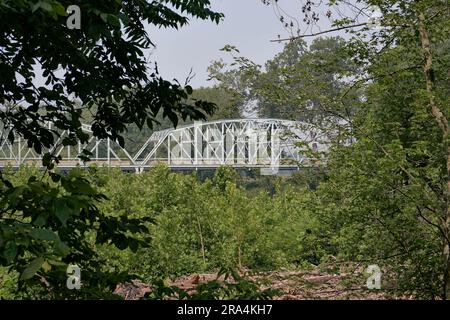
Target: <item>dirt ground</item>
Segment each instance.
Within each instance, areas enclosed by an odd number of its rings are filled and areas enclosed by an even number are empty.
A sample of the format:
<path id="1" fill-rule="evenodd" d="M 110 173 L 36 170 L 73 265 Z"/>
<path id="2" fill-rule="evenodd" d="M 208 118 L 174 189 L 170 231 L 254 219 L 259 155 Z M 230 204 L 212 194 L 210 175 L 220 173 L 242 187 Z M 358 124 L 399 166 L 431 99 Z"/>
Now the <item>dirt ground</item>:
<path id="1" fill-rule="evenodd" d="M 368 290 L 361 270 L 353 270 L 353 272 L 330 273 L 317 270 L 305 271 L 296 271 L 282 270 L 280 271 L 259 273 L 246 276 L 245 278 L 258 282 L 261 290 L 268 289 L 276 289 L 281 293 L 273 298 L 275 300 L 302 300 L 327 299 L 344 300 L 353 299 L 374 300 L 397 299 L 413 299 L 413 296 L 396 296 L 387 290 Z M 217 274 L 210 273 L 206 274 L 195 274 L 175 279 L 175 281 L 168 281 L 166 285 L 175 286 L 188 292 L 194 292 L 198 284 L 203 283 L 217 279 Z M 134 300 L 142 298 L 147 292 L 151 292 L 152 288 L 144 283 L 136 280 L 131 283 L 121 284 L 114 291 L 128 300 Z"/>

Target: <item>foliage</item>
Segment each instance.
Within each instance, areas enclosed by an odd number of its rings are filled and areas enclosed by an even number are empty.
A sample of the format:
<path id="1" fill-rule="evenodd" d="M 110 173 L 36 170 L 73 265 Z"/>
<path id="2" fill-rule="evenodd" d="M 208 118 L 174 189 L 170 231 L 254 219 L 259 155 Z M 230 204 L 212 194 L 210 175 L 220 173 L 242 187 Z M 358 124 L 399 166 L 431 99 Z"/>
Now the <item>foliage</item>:
<path id="1" fill-rule="evenodd" d="M 308 121 L 322 125 L 330 116 L 339 130 L 339 138 L 331 141 L 324 166 L 302 171 L 288 179 L 239 177 L 230 167 L 219 168 L 211 179 L 201 181 L 197 175 L 178 175 L 162 165 L 140 175 L 127 174 L 108 168 L 94 168 L 88 171 L 75 170 L 67 174 L 58 173 L 51 165 L 53 157 L 46 155 L 43 162 L 49 169 L 43 174 L 27 166 L 13 174 L 7 170 L 0 176 L 0 295 L 7 298 L 111 298 L 115 284 L 133 277 L 153 282 L 156 289 L 148 299 L 177 295 L 181 298 L 269 298 L 252 282 L 233 274 L 234 282 L 214 281 L 201 285 L 193 296 L 164 284 L 164 279 L 195 273 L 222 270 L 276 270 L 282 268 L 307 268 L 327 262 L 334 271 L 340 263 L 377 264 L 383 269 L 383 289 L 430 299 L 450 297 L 449 128 L 449 45 L 448 10 L 443 1 L 360 1 L 363 6 L 378 5 L 383 13 L 380 29 L 372 30 L 367 22 L 354 29 L 355 17 L 334 20 L 333 27 L 349 30 L 351 37 L 347 42 L 340 38 L 317 38 L 308 45 L 298 36 L 284 46 L 284 50 L 262 67 L 243 57 L 234 46 L 223 47 L 234 56 L 231 66 L 215 60 L 209 69 L 211 77 L 219 82 L 216 87 L 194 91 L 189 87 L 163 81 L 156 72 L 148 77 L 141 51 L 152 44 L 142 28 L 142 21 L 166 27 L 179 27 L 187 22 L 185 15 L 218 21 L 222 15 L 210 11 L 208 2 L 147 2 L 123 1 L 107 8 L 97 8 L 98 4 L 80 4 L 86 13 L 81 31 L 69 31 L 63 26 L 65 17 L 58 7 L 64 1 L 39 1 L 40 6 L 30 6 L 34 1 L 0 1 L 0 12 L 5 18 L 0 23 L 0 87 L 5 108 L 0 110 L 3 126 L 15 126 L 9 139 L 14 141 L 16 133 L 24 137 L 39 152 L 53 144 L 60 133 L 42 127 L 42 120 L 55 120 L 58 130 L 70 130 L 71 136 L 63 145 L 86 140 L 79 127 L 83 108 L 91 108 L 95 136 L 122 140 L 127 125 L 132 124 L 130 140 L 146 125 L 148 130 L 159 120 L 174 124 L 206 117 L 212 106 L 201 99 L 210 99 L 222 106 L 220 116 L 246 114 L 250 105 L 258 115 Z M 65 287 L 65 269 L 68 263 L 76 263 L 82 267 L 83 291 L 69 291 Z M 30 82 L 36 57 L 54 90 L 34 87 Z M 303 7 L 307 24 L 318 20 L 311 0 Z M 66 97 L 67 93 L 79 98 L 83 107 Z M 18 84 L 12 72 L 17 72 L 26 80 Z M 62 77 L 53 72 L 60 64 L 63 68 Z M 329 1 L 332 6 L 346 1 Z M 27 105 L 16 105 L 23 99 Z"/>
<path id="2" fill-rule="evenodd" d="M 346 203 L 335 202 L 343 211 L 341 235 L 347 244 L 361 242 L 365 257 L 394 257 L 384 264 L 393 271 L 399 288 L 427 298 L 448 298 L 450 288 L 448 248 L 450 244 L 448 235 L 449 213 L 448 200 L 449 194 L 448 173 L 449 167 L 448 130 L 442 128 L 440 113 L 444 119 L 448 119 L 448 81 L 448 66 L 450 55 L 442 49 L 447 46 L 450 33 L 448 26 L 448 12 L 442 2 L 422 1 L 413 2 L 403 1 L 397 3 L 402 10 L 393 9 L 390 2 L 365 1 L 380 6 L 383 16 L 381 23 L 384 28 L 368 36 L 371 40 L 365 50 L 358 49 L 356 36 L 349 44 L 350 51 L 363 63 L 370 62 L 366 70 L 375 83 L 364 85 L 366 102 L 353 120 L 354 128 L 352 135 L 358 140 L 354 145 L 338 153 L 339 169 L 335 169 L 336 178 L 335 183 L 340 184 L 339 191 L 347 190 L 347 195 L 340 197 Z M 361 254 L 361 248 L 353 248 L 352 253 Z M 347 206 L 361 209 L 362 215 Z M 427 48 L 429 39 L 431 39 L 431 48 Z M 380 52 L 378 46 L 384 46 Z M 360 220 L 363 215 L 365 222 Z"/>
<path id="3" fill-rule="evenodd" d="M 32 297 L 36 295 L 42 298 L 85 297 L 85 298 L 100 297 L 113 289 L 117 281 L 126 279 L 127 275 L 101 273 L 100 268 L 103 262 L 95 250 L 95 244 L 110 243 L 120 249 L 130 248 L 134 251 L 146 243 L 132 235 L 146 232 L 147 228 L 142 224 L 145 219 L 137 220 L 120 214 L 117 219 L 104 215 L 98 208 L 98 202 L 107 198 L 93 188 L 83 171 L 73 170 L 67 175 L 62 175 L 51 172 L 45 173 L 38 181 L 33 173 L 27 178 L 26 185 L 22 182 L 15 185 L 8 178 L 8 174 L 0 174 L 1 185 L 0 202 L 2 212 L 0 230 L 0 262 L 10 270 L 19 273 L 18 288 L 25 297 Z M 69 264 L 76 264 L 82 269 L 84 290 L 80 291 L 75 290 L 71 291 L 66 287 L 66 269 Z"/>
<path id="4" fill-rule="evenodd" d="M 106 196 L 109 200 L 91 204 L 82 193 L 84 205 L 95 207 L 85 222 L 89 227 L 91 219 L 103 221 L 92 233 L 93 228 L 81 227 L 83 215 L 68 218 L 66 227 L 73 226 L 87 232 L 72 241 L 78 241 L 83 244 L 75 253 L 73 242 L 68 242 L 69 251 L 66 255 L 58 254 L 53 248 L 58 239 L 65 243 L 66 239 L 61 222 L 54 211 L 50 211 L 55 224 L 55 241 L 39 241 L 45 244 L 36 255 L 45 257 L 52 269 L 47 272 L 41 268 L 34 279 L 37 286 L 41 278 L 48 281 L 55 296 L 34 291 L 35 297 L 56 297 L 58 289 L 63 296 L 71 296 L 65 286 L 65 266 L 53 266 L 50 262 L 54 260 L 66 263 L 77 263 L 81 267 L 83 286 L 79 297 L 99 297 L 101 292 L 85 292 L 107 275 L 109 289 L 102 293 L 112 292 L 117 281 L 135 277 L 157 284 L 158 279 L 200 272 L 213 272 L 233 269 L 272 270 L 282 267 L 307 266 L 320 260 L 321 251 L 311 254 L 310 245 L 303 241 L 309 229 L 314 228 L 314 217 L 309 211 L 310 195 L 298 199 L 295 189 L 287 187 L 272 196 L 263 191 L 255 197 L 249 195 L 233 181 L 236 176 L 232 169 L 225 167 L 219 170 L 213 179 L 201 183 L 195 175 L 182 175 L 170 172 L 169 168 L 161 166 L 139 175 L 123 173 L 118 170 L 94 167 L 79 178 L 88 181 L 95 192 Z M 229 284 L 225 288 L 215 282 L 201 288 L 198 298 L 213 295 L 234 298 L 257 294 L 252 284 L 243 279 L 237 284 Z M 19 186 L 37 169 L 24 168 L 14 174 L 7 174 Z M 47 181 L 54 188 L 64 189 L 59 183 Z M 76 170 L 66 178 L 78 175 L 83 171 Z M 15 279 L 4 275 L 9 278 L 10 287 L 14 287 Z M 20 297 L 9 291 L 4 296 Z M 116 218 L 124 223 L 119 225 L 115 224 Z M 114 233 L 110 241 L 105 236 Z M 113 278 L 114 274 L 122 275 L 122 278 Z M 46 186 L 47 193 L 54 190 Z M 92 257 L 88 259 L 84 255 L 89 253 Z M 27 256 L 27 261 L 32 260 L 32 256 Z M 28 248 L 21 245 L 20 250 Z M 130 231 L 136 232 L 132 237 Z M 53 282 L 53 271 L 56 277 Z"/>
<path id="5" fill-rule="evenodd" d="M 450 295 L 450 243 L 449 238 L 450 210 L 448 205 L 450 193 L 449 174 L 450 158 L 448 117 L 449 113 L 448 67 L 449 63 L 448 46 L 450 36 L 448 9 L 444 1 L 389 1 L 367 0 L 352 4 L 339 0 L 328 2 L 327 18 L 332 22 L 331 30 L 321 30 L 321 34 L 344 29 L 349 33 L 349 40 L 344 44 L 342 54 L 351 60 L 358 71 L 340 87 L 335 104 L 351 111 L 339 113 L 346 118 L 341 132 L 351 144 L 335 144 L 327 156 L 326 183 L 322 183 L 317 192 L 320 198 L 318 214 L 319 228 L 315 230 L 318 236 L 328 235 L 328 252 L 345 260 L 374 262 L 382 266 L 396 289 L 422 297 L 447 299 Z M 315 1 L 300 2 L 306 29 L 311 31 L 322 16 L 314 7 Z M 371 15 L 367 8 L 378 7 L 381 14 L 376 28 L 367 19 L 360 19 L 360 13 Z M 315 35 L 299 29 L 290 43 L 300 42 L 303 37 Z M 349 9 L 346 15 L 333 16 L 333 9 L 343 12 Z M 285 24 L 294 17 L 281 16 L 280 20 Z M 263 0 L 265 4 L 278 5 L 277 1 Z M 348 99 L 349 94 L 357 94 L 357 99 Z"/>
<path id="6" fill-rule="evenodd" d="M 358 127 L 351 133 L 357 140 L 351 146 L 339 147 L 332 153 L 327 166 L 330 182 L 325 188 L 327 196 L 326 202 L 334 208 L 325 215 L 324 224 L 330 226 L 336 235 L 337 253 L 351 260 L 372 259 L 381 265 L 386 265 L 398 281 L 398 287 L 415 294 L 430 298 L 440 295 L 444 270 L 440 264 L 442 251 L 442 234 L 438 226 L 440 213 L 445 208 L 446 168 L 442 137 L 432 118 L 423 106 L 422 74 L 418 71 L 401 71 L 392 76 L 381 79 L 367 88 L 367 103 L 354 120 Z M 404 62 L 398 58 L 408 54 L 415 58 L 410 49 L 399 47 L 386 52 L 386 57 L 380 57 L 382 61 L 388 59 L 391 67 Z"/>
<path id="7" fill-rule="evenodd" d="M 224 50 L 230 52 L 234 58 L 233 64 L 227 65 L 220 60 L 213 62 L 209 68 L 210 77 L 218 81 L 219 86 L 239 93 L 248 105 L 254 103 L 254 111 L 261 117 L 288 119 L 319 123 L 323 118 L 352 112 L 350 102 L 356 98 L 352 95 L 348 95 L 348 104 L 346 109 L 336 101 L 342 93 L 342 89 L 345 84 L 345 79 L 353 75 L 357 74 L 358 70 L 344 49 L 346 44 L 342 38 L 316 38 L 309 47 L 304 40 L 298 39 L 287 43 L 282 51 L 273 58 L 265 63 L 264 69 L 244 57 L 235 56 L 240 51 L 229 45 Z"/>
<path id="8" fill-rule="evenodd" d="M 220 190 L 225 191 L 226 188 L 229 183 L 236 185 L 238 178 L 237 172 L 232 168 L 226 166 L 222 166 L 217 169 L 215 173 L 212 181 L 215 187 L 219 188 Z"/>
<path id="9" fill-rule="evenodd" d="M 90 109 L 93 113 L 92 127 L 94 136 L 101 138 L 109 137 L 123 145 L 124 141 L 122 134 L 129 123 L 142 128 L 146 125 L 151 128 L 155 122 L 155 118 L 160 111 L 176 126 L 179 118 L 200 119 L 212 111 L 213 104 L 199 100 L 189 104 L 186 99 L 193 91 L 191 87 L 169 82 L 159 77 L 157 66 L 152 72 L 148 69 L 143 50 L 150 48 L 153 44 L 145 29 L 144 24 L 167 28 L 178 28 L 187 24 L 189 17 L 219 22 L 223 15 L 210 10 L 208 0 L 183 2 L 177 1 L 113 1 L 109 3 L 76 1 L 25 0 L 15 1 L 1 0 L 0 5 L 0 39 L 0 102 L 7 107 L 0 110 L 0 118 L 5 128 L 13 127 L 8 137 L 12 143 L 20 135 L 39 153 L 55 145 L 59 134 L 43 125 L 43 121 L 52 121 L 59 131 L 65 130 L 69 131 L 69 138 L 63 141 L 63 145 L 74 145 L 77 141 L 86 142 L 88 138 L 81 130 L 82 110 Z M 81 29 L 69 29 L 66 25 L 67 14 L 65 10 L 69 5 L 79 5 L 81 12 Z M 39 75 L 35 63 L 40 68 L 46 85 L 36 85 L 33 81 Z M 24 79 L 18 83 L 16 75 Z"/>
<path id="10" fill-rule="evenodd" d="M 148 218 L 133 219 L 123 214 L 108 216 L 98 209 L 99 203 L 106 200 L 105 196 L 94 188 L 88 177 L 81 170 L 73 170 L 67 175 L 56 172 L 54 165 L 60 159 L 56 152 L 60 145 L 69 146 L 86 143 L 90 137 L 81 129 L 82 116 L 90 115 L 93 135 L 98 138 L 111 138 L 124 147 L 125 140 L 123 134 L 129 125 L 152 128 L 158 117 L 169 119 L 175 127 L 180 119 L 203 119 L 212 112 L 215 104 L 188 97 L 194 91 L 190 86 L 164 80 L 158 73 L 157 64 L 152 71 L 144 57 L 144 51 L 154 45 L 144 28 L 145 24 L 168 28 L 178 28 L 188 24 L 189 17 L 220 22 L 222 14 L 211 11 L 209 1 L 116 1 L 102 2 L 39 0 L 1 0 L 0 7 L 0 126 L 7 134 L 6 138 L 13 144 L 20 137 L 39 154 L 43 154 L 43 164 L 47 169 L 43 174 L 35 172 L 15 186 L 4 173 L 0 177 L 0 265 L 6 267 L 12 275 L 19 273 L 18 289 L 28 297 L 63 298 L 89 298 L 110 297 L 115 284 L 132 275 L 109 270 L 101 271 L 103 262 L 95 250 L 96 246 L 103 244 L 115 245 L 122 250 L 126 248 L 136 251 L 138 247 L 148 243 L 143 236 L 136 237 L 132 234 L 146 233 Z M 66 289 L 66 268 L 69 263 L 76 263 L 82 270 L 84 291 Z M 69 29 L 66 24 L 68 14 L 65 9 L 70 5 L 78 5 L 81 10 L 81 29 Z M 89 159 L 90 151 L 84 149 L 78 156 L 84 161 Z M 64 139 L 60 139 L 63 130 L 68 134 Z M 46 124 L 48 120 L 55 125 L 51 128 Z M 35 80 L 42 77 L 45 84 Z"/>
<path id="11" fill-rule="evenodd" d="M 320 187 L 319 195 L 323 192 L 324 209 L 318 217 L 324 232 L 330 234 L 333 253 L 345 259 L 377 262 L 386 269 L 389 276 L 395 279 L 395 288 L 427 298 L 447 298 L 450 289 L 449 276 L 448 198 L 449 194 L 448 173 L 449 154 L 448 143 L 448 85 L 444 85 L 448 80 L 448 54 L 442 49 L 447 47 L 449 38 L 448 13 L 443 3 L 438 1 L 368 1 L 361 2 L 361 7 L 375 5 L 380 8 L 382 15 L 379 29 L 371 30 L 370 24 L 362 23 L 360 28 L 352 27 L 359 22 L 355 16 L 334 20 L 334 26 L 348 30 L 353 35 L 345 47 L 346 52 L 363 71 L 353 82 L 348 84 L 349 89 L 357 88 L 362 97 L 348 118 L 351 125 L 347 133 L 354 142 L 350 145 L 335 145 L 327 161 L 328 182 Z M 331 1 L 330 5 L 343 5 L 345 1 Z"/>
<path id="12" fill-rule="evenodd" d="M 216 86 L 211 87 L 203 87 L 194 89 L 192 96 L 192 98 L 204 101 L 208 101 L 214 103 L 216 107 L 213 114 L 207 118 L 209 120 L 224 119 L 232 119 L 241 118 L 241 110 L 242 100 L 238 93 Z"/>

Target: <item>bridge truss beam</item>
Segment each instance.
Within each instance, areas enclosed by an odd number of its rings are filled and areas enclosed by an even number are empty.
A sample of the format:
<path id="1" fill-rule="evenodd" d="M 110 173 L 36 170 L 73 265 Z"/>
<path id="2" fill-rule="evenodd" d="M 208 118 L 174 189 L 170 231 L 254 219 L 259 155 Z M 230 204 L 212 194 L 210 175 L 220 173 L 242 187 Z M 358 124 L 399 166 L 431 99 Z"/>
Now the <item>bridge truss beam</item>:
<path id="1" fill-rule="evenodd" d="M 323 138 L 323 134 L 314 126 L 306 123 L 276 119 L 233 119 L 204 122 L 195 122 L 194 124 L 173 129 L 168 129 L 155 132 L 151 135 L 134 156 L 116 142 L 109 139 L 100 140 L 92 136 L 92 131 L 89 125 L 83 125 L 82 130 L 90 135 L 88 142 L 84 144 L 79 143 L 75 146 L 62 146 L 62 141 L 67 136 L 67 132 L 61 133 L 53 149 L 49 151 L 62 157 L 59 167 L 68 168 L 79 165 L 83 166 L 92 163 L 141 171 L 162 162 L 171 167 L 196 168 L 208 168 L 221 166 L 274 168 L 285 165 L 307 165 L 310 160 L 304 148 L 322 151 L 326 148 Z M 36 154 L 33 150 L 27 147 L 23 139 L 17 139 L 13 145 L 6 139 L 9 130 L 3 130 L 0 134 L 0 168 L 7 166 L 18 167 L 23 164 L 29 164 L 41 161 L 41 156 Z M 90 151 L 92 155 L 90 163 L 85 164 L 77 157 L 83 149 Z M 49 129 L 53 125 L 48 123 Z"/>

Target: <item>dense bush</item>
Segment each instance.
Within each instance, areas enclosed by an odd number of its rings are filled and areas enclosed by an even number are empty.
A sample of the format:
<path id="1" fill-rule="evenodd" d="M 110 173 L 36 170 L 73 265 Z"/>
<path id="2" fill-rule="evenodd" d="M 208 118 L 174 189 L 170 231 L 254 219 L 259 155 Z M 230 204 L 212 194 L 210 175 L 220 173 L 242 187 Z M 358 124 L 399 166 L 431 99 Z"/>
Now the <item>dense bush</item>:
<path id="1" fill-rule="evenodd" d="M 379 263 L 388 276 L 383 278 L 386 289 L 394 289 L 400 292 L 411 292 L 422 297 L 433 297 L 439 294 L 439 254 L 440 244 L 429 225 L 422 223 L 416 214 L 419 198 L 414 202 L 384 187 L 388 173 L 393 183 L 400 180 L 393 175 L 389 162 L 370 151 L 370 146 L 361 141 L 350 148 L 346 147 L 329 158 L 327 178 L 314 190 L 306 188 L 303 178 L 294 177 L 287 180 L 263 178 L 255 181 L 260 185 L 256 190 L 250 182 L 251 193 L 243 187 L 250 183 L 243 183 L 233 169 L 226 167 L 219 168 L 212 179 L 201 180 L 195 174 L 187 175 L 173 173 L 163 165 L 141 174 L 124 173 L 117 169 L 107 168 L 92 168 L 82 174 L 93 187 L 106 196 L 106 200 L 97 203 L 98 209 L 106 217 L 127 217 L 131 219 L 145 219 L 148 232 L 134 235 L 138 241 L 145 241 L 145 246 L 128 243 L 126 248 L 108 241 L 95 244 L 95 265 L 100 266 L 99 273 L 138 278 L 157 284 L 162 280 L 188 274 L 223 270 L 262 271 L 313 267 L 330 260 L 360 262 L 367 264 Z M 2 268 L 0 272 L 0 297 L 7 298 L 48 297 L 48 293 L 37 284 L 32 291 L 21 291 L 17 286 L 20 273 Z M 24 167 L 15 174 L 8 170 L 2 174 L 17 185 L 38 173 L 35 167 Z M 370 154 L 370 171 L 357 169 L 358 161 L 367 161 Z M 125 278 L 112 277 L 108 285 L 112 291 L 115 283 Z M 86 261 L 86 267 L 94 261 Z M 294 178 L 298 183 L 291 183 Z"/>
<path id="2" fill-rule="evenodd" d="M 135 219 L 121 212 L 112 217 L 99 209 L 98 204 L 108 198 L 93 186 L 90 173 L 78 167 L 65 174 L 52 171 L 37 172 L 37 168 L 23 168 L 16 173 L 8 169 L 0 173 L 0 266 L 8 268 L 2 276 L 2 296 L 21 298 L 38 298 L 49 299 L 80 298 L 89 299 L 113 297 L 112 293 L 117 283 L 131 278 L 132 274 L 119 272 L 115 269 L 105 270 L 101 267 L 106 263 L 96 247 L 106 244 L 119 250 L 129 249 L 133 251 L 146 245 L 148 230 L 145 224 L 148 218 Z M 68 268 L 70 264 L 76 264 L 83 272 L 82 282 L 84 290 L 68 290 L 66 284 Z"/>
<path id="3" fill-rule="evenodd" d="M 212 179 L 201 180 L 195 174 L 187 175 L 173 173 L 165 165 L 141 174 L 124 173 L 117 169 L 107 168 L 93 168 L 84 172 L 84 176 L 98 192 L 105 195 L 106 199 L 97 204 L 98 210 L 108 217 L 118 218 L 124 216 L 130 219 L 146 219 L 145 226 L 149 232 L 136 235 L 137 240 L 146 241 L 146 246 L 139 246 L 134 242 L 125 247 L 108 242 L 95 244 L 95 251 L 102 266 L 100 272 L 107 274 L 117 273 L 150 281 L 201 272 L 216 272 L 223 269 L 275 270 L 284 267 L 306 267 L 319 262 L 323 253 L 312 230 L 318 227 L 312 211 L 315 195 L 305 188 L 276 184 L 275 191 L 271 191 L 263 185 L 249 193 L 244 189 L 245 183 L 238 184 L 238 175 L 233 169 L 226 167 L 219 168 Z M 17 290 L 17 274 L 1 269 L 2 298 L 15 298 L 24 297 Z M 16 185 L 39 173 L 36 167 L 24 167 L 16 172 L 8 171 L 4 174 Z M 39 291 L 32 293 L 37 297 L 46 295 Z"/>
<path id="4" fill-rule="evenodd" d="M 303 190 L 303 196 L 298 197 L 298 191 L 290 188 L 271 196 L 266 191 L 262 191 L 256 196 L 249 196 L 243 188 L 236 186 L 236 174 L 232 169 L 224 167 L 219 169 L 213 179 L 200 182 L 195 175 L 182 175 L 173 173 L 167 168 L 162 166 L 139 175 L 125 174 L 115 170 L 101 169 L 94 174 L 94 179 L 110 200 L 101 204 L 101 209 L 112 215 L 119 214 L 124 212 L 135 217 L 151 217 L 155 219 L 155 224 L 149 226 L 151 240 L 148 248 L 139 249 L 136 254 L 122 252 L 106 247 L 101 248 L 104 255 L 108 256 L 113 264 L 134 272 L 149 280 L 156 277 L 174 276 L 198 272 L 216 271 L 223 267 L 233 267 L 257 270 L 269 270 L 301 264 L 316 263 L 319 258 L 312 248 L 304 241 L 315 224 L 309 205 L 312 195 L 307 190 Z"/>

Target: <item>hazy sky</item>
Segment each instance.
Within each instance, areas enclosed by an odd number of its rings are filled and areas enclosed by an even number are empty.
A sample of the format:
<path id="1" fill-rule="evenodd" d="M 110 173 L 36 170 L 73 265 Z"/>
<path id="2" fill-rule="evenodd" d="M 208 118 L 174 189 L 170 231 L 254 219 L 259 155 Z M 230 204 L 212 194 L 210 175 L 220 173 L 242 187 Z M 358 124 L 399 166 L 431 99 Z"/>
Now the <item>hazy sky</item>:
<path id="1" fill-rule="evenodd" d="M 262 4 L 261 0 L 211 0 L 213 10 L 224 13 L 225 19 L 218 25 L 210 21 L 192 20 L 189 25 L 179 29 L 181 30 L 149 28 L 148 31 L 157 48 L 152 52 L 151 61 L 157 61 L 160 73 L 169 80 L 176 78 L 181 82 L 185 80 L 191 68 L 196 75 L 191 82 L 193 87 L 213 85 L 211 81 L 207 81 L 207 68 L 212 61 L 223 57 L 226 62 L 229 57 L 225 52 L 218 51 L 226 44 L 235 45 L 240 51 L 241 55 L 246 57 L 259 64 L 263 64 L 277 53 L 281 51 L 284 45 L 269 41 L 277 38 L 278 34 L 282 37 L 289 37 L 289 33 L 278 19 L 273 7 Z M 331 19 L 341 18 L 352 12 L 351 16 L 355 16 L 354 12 L 359 12 L 358 17 L 364 15 L 358 10 L 359 5 L 357 0 L 348 0 L 349 7 L 343 5 L 331 8 L 326 5 L 327 1 L 320 1 L 318 6 L 313 8 L 314 12 L 319 13 L 321 18 L 312 30 L 306 28 L 305 24 L 299 26 L 303 33 L 308 33 L 326 30 L 331 27 L 331 20 L 324 15 L 330 9 L 332 13 Z M 278 0 L 279 6 L 284 11 L 283 15 L 288 19 L 289 15 L 296 18 L 296 22 L 302 23 L 303 16 L 300 5 L 306 1 L 292 0 Z M 344 32 L 339 32 L 340 36 L 345 36 Z M 336 36 L 338 33 L 326 34 Z M 306 38 L 308 43 L 312 38 Z"/>
<path id="2" fill-rule="evenodd" d="M 230 55 L 219 50 L 226 44 L 234 45 L 239 49 L 241 54 L 257 63 L 262 64 L 282 50 L 284 44 L 269 42 L 273 39 L 276 39 L 278 34 L 282 36 L 289 36 L 278 19 L 271 6 L 264 6 L 260 0 L 211 0 L 213 10 L 223 13 L 225 17 L 218 25 L 213 22 L 192 19 L 189 24 L 178 30 L 174 29 L 160 29 L 150 26 L 147 30 L 156 48 L 151 51 L 150 62 L 157 61 L 160 74 L 167 80 L 177 79 L 183 84 L 191 69 L 195 76 L 189 83 L 195 88 L 202 86 L 210 86 L 214 83 L 207 80 L 208 76 L 207 69 L 211 61 L 221 58 L 230 61 Z M 298 11 L 300 16 L 299 0 L 278 0 L 289 13 Z M 42 76 L 42 70 L 36 65 L 35 70 L 36 76 L 35 81 L 38 86 L 44 86 L 45 80 Z"/>
<path id="3" fill-rule="evenodd" d="M 166 29 L 149 29 L 149 34 L 157 47 L 153 52 L 150 59 L 157 62 L 161 75 L 170 80 L 175 77 L 181 82 L 185 80 L 191 68 L 195 76 L 190 83 L 193 87 L 213 85 L 211 81 L 207 81 L 207 68 L 211 61 L 221 58 L 227 59 L 228 55 L 218 50 L 226 44 L 235 45 L 240 51 L 241 55 L 251 59 L 255 62 L 261 64 L 272 57 L 283 48 L 282 44 L 270 42 L 271 39 L 276 39 L 278 34 L 284 36 L 288 35 L 271 7 L 263 5 L 260 0 L 212 0 L 213 9 L 225 14 L 224 20 L 218 25 L 209 21 L 192 20 L 189 25 L 179 30 Z M 300 16 L 299 2 L 295 0 L 285 0 L 283 6 L 291 12 L 299 11 Z"/>
<path id="4" fill-rule="evenodd" d="M 182 84 L 188 76 L 191 69 L 195 75 L 190 82 L 193 87 L 210 86 L 215 83 L 207 81 L 208 75 L 207 68 L 213 60 L 222 59 L 229 62 L 231 58 L 228 53 L 220 51 L 226 44 L 235 45 L 239 50 L 241 55 L 257 63 L 262 65 L 282 50 L 285 44 L 269 41 L 276 39 L 279 35 L 283 38 L 289 37 L 290 33 L 285 29 L 274 11 L 274 7 L 263 5 L 261 0 L 211 0 L 213 10 L 223 13 L 225 17 L 218 25 L 213 22 L 192 19 L 188 25 L 178 30 L 174 29 L 159 29 L 151 25 L 146 29 L 156 47 L 152 50 L 149 58 L 150 62 L 157 61 L 160 74 L 167 80 L 178 79 Z M 285 10 L 284 16 L 290 15 L 301 21 L 303 17 L 300 0 L 278 0 L 279 7 Z M 316 32 L 330 28 L 330 21 L 324 15 L 329 8 L 323 1 L 320 6 L 313 10 L 321 14 L 321 19 L 312 31 Z M 45 81 L 41 74 L 41 70 L 36 66 L 36 81 L 38 85 L 44 85 Z M 307 34 L 312 32 L 308 29 L 304 30 L 306 25 L 299 25 L 300 29 Z M 333 18 L 338 16 L 343 8 L 333 12 Z M 314 38 L 306 38 L 307 43 Z"/>

